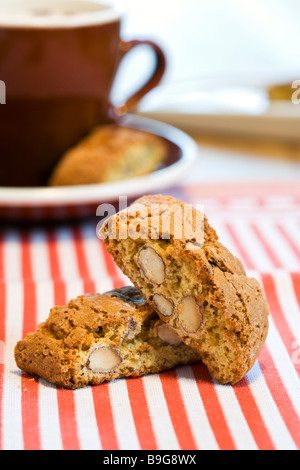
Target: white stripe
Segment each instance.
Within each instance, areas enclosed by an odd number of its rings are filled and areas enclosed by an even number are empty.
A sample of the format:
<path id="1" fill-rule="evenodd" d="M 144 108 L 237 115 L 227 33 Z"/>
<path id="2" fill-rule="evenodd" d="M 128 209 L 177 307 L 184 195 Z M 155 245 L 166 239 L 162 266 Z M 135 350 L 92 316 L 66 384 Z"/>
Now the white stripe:
<path id="1" fill-rule="evenodd" d="M 106 270 L 106 266 L 103 254 L 101 249 L 100 242 L 97 238 L 95 232 L 95 227 L 87 223 L 82 229 L 82 238 L 85 256 L 91 278 L 95 283 L 97 293 L 102 293 L 109 290 L 113 289 L 113 283 Z"/>
<path id="2" fill-rule="evenodd" d="M 31 255 L 33 275 L 35 282 L 40 282 L 44 280 L 48 280 L 51 278 L 49 262 L 48 261 L 48 252 L 46 243 L 47 243 L 44 231 L 33 231 L 30 241 L 31 243 Z"/>
<path id="3" fill-rule="evenodd" d="M 260 221 L 256 224 L 260 231 L 263 237 L 267 242 L 270 247 L 284 268 L 288 270 L 295 271 L 299 269 L 299 263 L 294 253 L 285 239 L 278 230 L 276 226 L 270 219 L 265 219 Z"/>
<path id="4" fill-rule="evenodd" d="M 21 372 L 17 367 L 14 358 L 14 348 L 17 342 L 22 339 L 23 319 L 23 286 L 22 282 L 14 282 L 6 285 L 7 302 L 6 305 L 6 338 L 3 395 L 3 446 L 4 450 L 24 450 L 22 422 L 22 417 L 21 396 L 22 392 L 21 383 Z M 18 270 L 18 264 L 14 266 Z"/>
<path id="5" fill-rule="evenodd" d="M 225 223 L 223 223 L 220 221 L 215 221 L 217 222 L 213 225 L 219 237 L 219 241 L 236 256 L 239 256 L 239 252 L 233 240 L 231 235 L 228 230 Z"/>
<path id="6" fill-rule="evenodd" d="M 55 233 L 56 244 L 59 262 L 59 266 L 62 280 L 65 284 L 66 290 L 66 303 L 80 295 L 84 295 L 83 288 L 83 283 L 80 277 L 77 261 L 77 258 L 71 230 L 64 228 L 59 228 Z"/>
<path id="7" fill-rule="evenodd" d="M 82 389 L 75 390 L 74 394 L 75 404 L 76 420 L 78 427 L 78 432 L 81 450 L 102 450 L 95 413 L 94 403 L 93 398 L 92 391 L 91 387 L 86 387 Z"/>
<path id="8" fill-rule="evenodd" d="M 230 224 L 232 228 L 237 234 L 237 236 L 244 248 L 247 253 L 248 251 L 250 259 L 254 262 L 255 268 L 263 272 L 265 271 L 269 271 L 273 269 L 273 264 L 270 260 L 259 240 L 258 240 L 249 224 L 245 221 L 237 220 L 233 220 Z"/>
<path id="9" fill-rule="evenodd" d="M 126 380 L 119 379 L 109 383 L 109 393 L 114 419 L 116 432 L 119 445 L 121 450 L 140 450 L 140 446 L 133 418 L 127 389 Z"/>
<path id="10" fill-rule="evenodd" d="M 219 447 L 212 429 L 209 423 L 203 403 L 200 396 L 194 375 L 190 366 L 180 366 L 176 368 L 179 385 L 185 408 L 189 421 L 195 441 L 199 450 L 219 450 Z"/>
<path id="11" fill-rule="evenodd" d="M 291 361 L 290 357 L 288 353 L 277 329 L 271 317 L 269 323 L 269 331 L 267 341 L 268 348 L 271 356 L 282 380 L 287 393 L 290 398 L 295 410 L 300 418 L 300 394 L 299 396 L 300 383 L 298 375 Z"/>
<path id="12" fill-rule="evenodd" d="M 256 362 L 252 369 L 248 373 L 247 377 L 248 377 L 250 387 L 256 403 L 267 428 L 277 450 L 297 450 L 296 446 L 284 422 L 268 388 L 258 362 Z"/>
<path id="13" fill-rule="evenodd" d="M 283 271 L 278 271 L 274 272 L 273 278 L 275 283 L 277 295 L 285 318 L 289 326 L 295 337 L 300 340 L 300 312 L 297 300 L 295 294 L 293 286 L 292 281 L 289 274 Z"/>
<path id="14" fill-rule="evenodd" d="M 149 410 L 149 413 L 153 427 L 154 432 L 159 450 L 179 450 L 180 448 L 170 417 L 165 399 L 159 374 L 153 374 L 142 377 Z"/>
<path id="15" fill-rule="evenodd" d="M 35 280 L 36 294 L 37 306 L 36 304 L 37 313 L 36 311 L 37 317 L 37 324 L 45 321 L 49 315 L 50 311 L 54 306 L 54 288 L 53 284 L 50 280 L 46 281 L 39 282 Z"/>
<path id="16" fill-rule="evenodd" d="M 299 218 L 295 221 L 295 217 L 291 218 L 286 216 L 284 226 L 289 236 L 298 248 L 300 251 L 300 222 Z"/>
<path id="17" fill-rule="evenodd" d="M 61 273 L 62 278 L 67 282 L 70 282 L 74 280 L 78 280 L 80 277 L 76 260 L 76 254 L 73 242 L 73 239 L 71 229 L 61 228 L 56 231 L 56 235 L 58 255 Z"/>
<path id="18" fill-rule="evenodd" d="M 75 299 L 79 296 L 83 295 L 83 284 L 81 280 L 74 280 L 70 282 L 65 281 L 66 293 L 66 304 L 68 304 L 71 299 Z"/>
<path id="19" fill-rule="evenodd" d="M 6 235 L 4 239 L 4 252 L 5 274 L 5 283 L 22 280 L 21 255 L 21 248 L 20 239 L 16 231 L 11 230 L 11 231 L 6 232 Z"/>
<path id="20" fill-rule="evenodd" d="M 57 397 L 57 390 L 56 386 L 42 379 L 39 379 L 39 400 L 40 426 L 41 446 L 42 450 L 63 450 L 60 424 Z"/>
<path id="21" fill-rule="evenodd" d="M 242 411 L 236 396 L 232 387 L 219 384 L 213 379 L 215 386 L 216 392 L 229 428 L 230 432 L 238 450 L 257 450 L 257 446 L 244 415 Z"/>

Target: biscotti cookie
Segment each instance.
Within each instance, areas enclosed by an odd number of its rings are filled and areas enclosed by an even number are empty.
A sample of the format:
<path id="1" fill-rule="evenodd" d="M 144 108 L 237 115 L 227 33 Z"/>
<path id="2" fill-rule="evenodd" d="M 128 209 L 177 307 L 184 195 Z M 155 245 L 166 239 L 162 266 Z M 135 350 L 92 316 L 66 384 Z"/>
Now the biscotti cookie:
<path id="1" fill-rule="evenodd" d="M 185 345 L 177 336 L 172 329 L 163 323 L 151 307 L 146 304 L 134 287 L 128 286 L 99 295 L 84 295 L 72 300 L 65 306 L 58 306 L 52 309 L 47 320 L 38 326 L 37 331 L 27 335 L 24 340 L 19 341 L 15 348 L 15 359 L 18 367 L 28 373 L 37 375 L 59 386 L 73 389 L 92 384 L 98 384 L 115 378 L 140 376 L 169 369 L 179 364 L 186 364 L 201 360 L 198 352 Z"/>
<path id="2" fill-rule="evenodd" d="M 148 174 L 154 171 L 167 157 L 167 147 L 164 140 L 159 137 L 146 132 L 134 129 L 122 127 L 115 125 L 109 125 L 101 127 L 97 127 L 91 133 L 63 155 L 50 178 L 49 185 L 53 186 L 76 185 L 93 184 L 116 181 Z"/>
<path id="3" fill-rule="evenodd" d="M 261 350 L 267 335 L 269 309 L 259 283 L 253 278 L 248 278 L 240 261 L 221 244 L 215 231 L 209 224 L 205 216 L 190 205 L 185 204 L 171 197 L 158 195 L 141 197 L 127 209 L 112 216 L 102 224 L 99 235 L 119 267 L 135 286 L 148 303 L 156 310 L 163 322 L 172 327 L 184 343 L 196 349 L 214 377 L 222 384 L 233 384 L 240 380 L 252 367 Z"/>

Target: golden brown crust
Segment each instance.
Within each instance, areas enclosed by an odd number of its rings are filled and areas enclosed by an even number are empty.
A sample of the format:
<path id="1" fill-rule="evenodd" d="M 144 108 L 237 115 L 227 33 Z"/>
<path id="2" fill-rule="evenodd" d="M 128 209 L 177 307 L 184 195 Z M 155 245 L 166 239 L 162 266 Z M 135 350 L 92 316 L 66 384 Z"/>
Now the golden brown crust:
<path id="1" fill-rule="evenodd" d="M 145 299 L 157 312 L 162 320 L 174 328 L 178 336 L 188 345 L 193 347 L 197 350 L 215 378 L 222 383 L 234 383 L 241 379 L 253 365 L 262 348 L 267 335 L 269 309 L 260 285 L 255 279 L 248 278 L 240 261 L 226 248 L 219 242 L 215 232 L 208 223 L 206 217 L 202 215 L 203 224 L 198 226 L 199 233 L 195 235 L 188 229 L 187 234 L 182 230 L 187 222 L 191 229 L 197 219 L 197 211 L 191 208 L 189 220 L 178 216 L 178 208 L 182 210 L 185 204 L 171 197 L 158 195 L 141 197 L 128 209 L 128 218 L 125 211 L 110 218 L 101 229 L 100 236 L 117 264 L 130 279 Z M 118 238 L 119 232 L 124 234 L 125 227 L 140 227 L 140 237 L 123 239 Z M 151 204 L 162 204 L 163 209 L 159 213 L 159 217 L 152 217 Z M 162 222 L 163 218 L 171 220 L 168 233 Z M 166 309 L 163 314 L 157 306 L 161 305 Z M 170 305 L 174 305 L 173 314 L 169 314 Z M 158 234 L 157 238 L 151 239 L 150 233 Z M 176 237 L 177 233 L 183 232 L 180 237 Z M 168 310 L 165 303 L 170 301 Z M 173 204 L 177 208 L 173 212 Z M 202 217 L 199 211 L 198 219 Z M 163 273 L 160 266 L 164 267 Z"/>
<path id="2" fill-rule="evenodd" d="M 165 143 L 162 138 L 139 130 L 112 125 L 107 125 L 95 129 L 85 138 L 63 155 L 58 165 L 54 170 L 49 182 L 50 186 L 55 186 L 89 184 L 93 184 L 118 180 L 147 174 L 155 170 L 165 159 L 167 155 L 167 148 Z"/>
<path id="3" fill-rule="evenodd" d="M 83 295 L 72 300 L 65 306 L 54 307 L 46 321 L 38 326 L 37 331 L 29 334 L 22 340 L 18 342 L 15 348 L 15 359 L 18 367 L 28 373 L 37 375 L 57 385 L 68 388 L 78 388 L 90 384 L 99 384 L 106 380 L 129 376 L 138 376 L 148 373 L 161 371 L 175 366 L 199 360 L 199 354 L 181 342 L 180 345 L 174 346 L 163 341 L 157 336 L 156 325 L 159 320 L 158 316 L 133 287 L 124 287 L 104 294 L 90 295 Z M 110 366 L 107 370 L 103 370 L 103 361 L 99 367 L 98 352 L 103 353 Z M 94 352 L 96 359 L 91 359 Z"/>

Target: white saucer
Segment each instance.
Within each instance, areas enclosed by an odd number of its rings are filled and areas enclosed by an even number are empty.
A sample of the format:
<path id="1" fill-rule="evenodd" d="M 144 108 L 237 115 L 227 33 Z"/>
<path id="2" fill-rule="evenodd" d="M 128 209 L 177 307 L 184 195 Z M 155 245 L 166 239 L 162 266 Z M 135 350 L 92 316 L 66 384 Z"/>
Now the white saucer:
<path id="1" fill-rule="evenodd" d="M 186 133 L 165 123 L 137 116 L 128 115 L 122 124 L 131 127 L 140 129 L 159 136 L 165 139 L 169 147 L 169 154 L 165 166 L 148 175 L 110 183 L 61 187 L 40 187 L 30 188 L 0 187 L 0 219 L 5 220 L 23 219 L 28 220 L 53 220 L 96 215 L 96 207 L 102 203 L 116 202 L 121 195 L 131 198 L 146 194 L 163 191 L 180 180 L 191 168 L 197 157 L 197 145 Z"/>

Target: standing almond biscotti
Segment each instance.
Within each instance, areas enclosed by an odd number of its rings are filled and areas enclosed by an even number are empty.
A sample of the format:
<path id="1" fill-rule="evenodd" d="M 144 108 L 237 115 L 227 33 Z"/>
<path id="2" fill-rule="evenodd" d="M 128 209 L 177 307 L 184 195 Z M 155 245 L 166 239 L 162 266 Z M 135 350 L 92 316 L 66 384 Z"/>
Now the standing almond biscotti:
<path id="1" fill-rule="evenodd" d="M 130 286 L 95 295 L 83 295 L 72 300 L 65 306 L 54 307 L 46 321 L 38 326 L 37 331 L 30 333 L 22 340 L 18 342 L 15 348 L 15 359 L 18 367 L 28 373 L 37 375 L 59 386 L 74 389 L 88 385 L 99 384 L 105 381 L 123 377 L 134 377 L 165 370 L 180 364 L 192 363 L 200 360 L 199 353 L 186 345 L 179 339 L 172 329 L 163 323 L 155 312 L 141 297 L 134 287 Z"/>
<path id="2" fill-rule="evenodd" d="M 184 343 L 196 349 L 214 377 L 222 384 L 235 384 L 251 369 L 267 338 L 269 309 L 260 285 L 256 279 L 247 277 L 242 263 L 219 242 L 216 232 L 210 226 L 205 216 L 191 206 L 168 196 L 143 196 L 126 209 L 110 217 L 101 227 L 99 235 L 118 266 L 131 281 L 148 303 L 152 306 L 167 325 L 171 326 Z"/>

